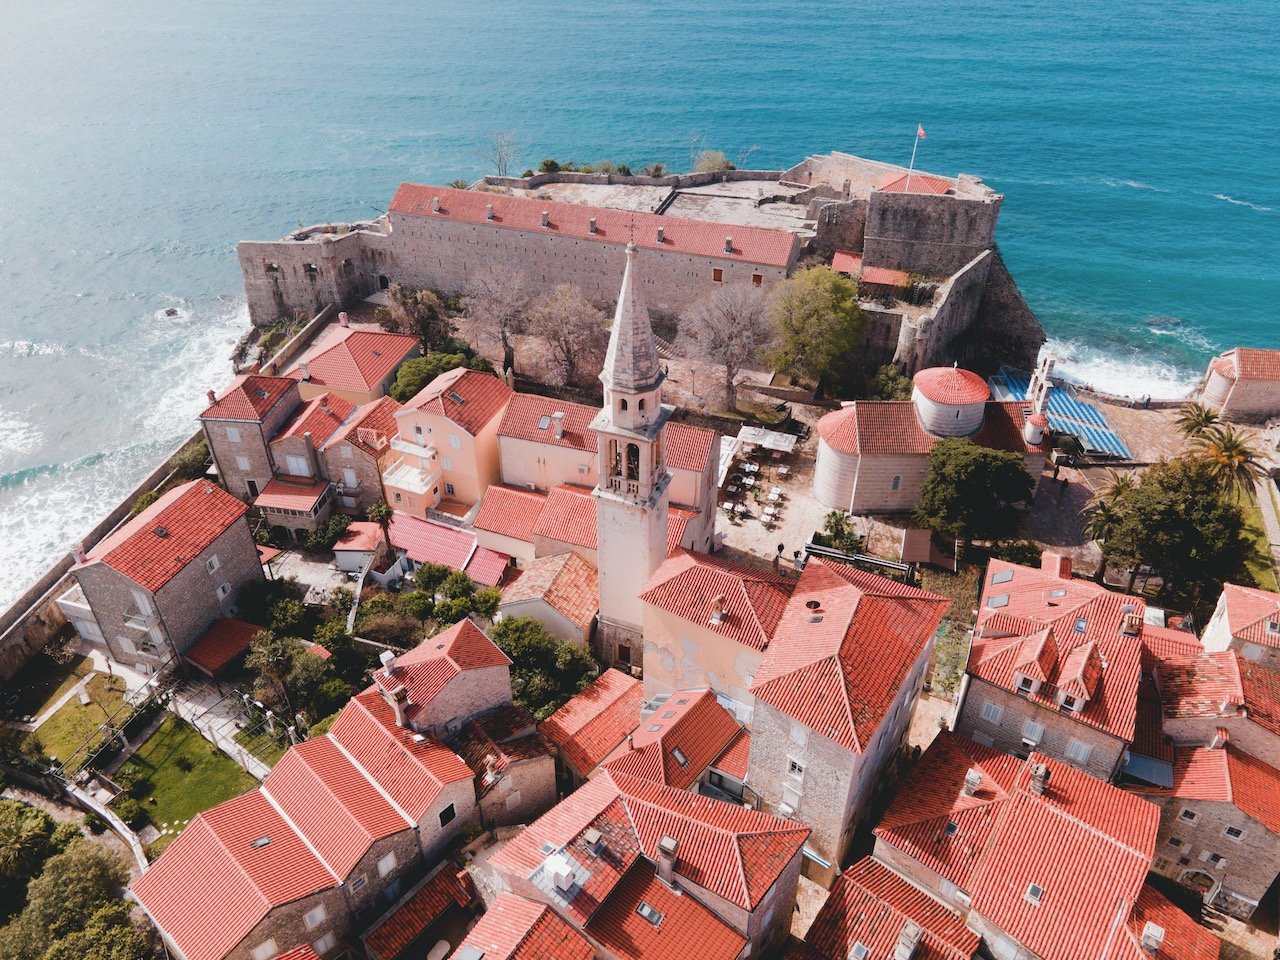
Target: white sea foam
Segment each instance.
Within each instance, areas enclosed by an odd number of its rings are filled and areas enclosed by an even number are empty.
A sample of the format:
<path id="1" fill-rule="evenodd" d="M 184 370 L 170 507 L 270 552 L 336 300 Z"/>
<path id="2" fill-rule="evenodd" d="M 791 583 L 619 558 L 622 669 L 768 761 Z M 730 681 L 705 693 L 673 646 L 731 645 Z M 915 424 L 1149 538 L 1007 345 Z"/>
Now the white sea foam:
<path id="1" fill-rule="evenodd" d="M 1141 181 L 1130 179 L 1124 179 L 1109 177 L 1104 177 L 1100 179 L 1104 185 L 1119 188 L 1127 188 L 1137 190 L 1161 193 L 1169 193 L 1168 189 L 1160 187 Z"/>
<path id="2" fill-rule="evenodd" d="M 1244 207 L 1259 212 L 1274 212 L 1272 207 L 1260 205 L 1219 193 L 1214 193 L 1213 198 L 1230 204 Z"/>
<path id="3" fill-rule="evenodd" d="M 4 473 L 10 458 L 19 455 L 42 442 L 44 434 L 39 426 L 20 414 L 0 408 L 0 474 Z"/>
<path id="4" fill-rule="evenodd" d="M 1120 396 L 1139 397 L 1149 395 L 1155 399 L 1182 398 L 1194 388 L 1199 378 L 1199 373 L 1137 352 L 1130 356 L 1119 356 L 1077 341 L 1051 338 L 1044 347 L 1056 357 L 1055 373 L 1073 383 L 1090 386 L 1100 391 Z"/>

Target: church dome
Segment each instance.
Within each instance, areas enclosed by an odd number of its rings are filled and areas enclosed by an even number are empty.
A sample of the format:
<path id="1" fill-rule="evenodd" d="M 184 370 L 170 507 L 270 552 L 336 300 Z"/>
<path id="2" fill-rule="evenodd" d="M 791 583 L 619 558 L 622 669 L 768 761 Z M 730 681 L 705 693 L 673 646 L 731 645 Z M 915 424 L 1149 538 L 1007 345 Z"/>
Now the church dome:
<path id="1" fill-rule="evenodd" d="M 917 373 L 913 379 L 913 398 L 920 427 L 936 437 L 960 437 L 973 435 L 982 427 L 990 391 L 985 379 L 972 372 L 955 367 L 928 368 Z"/>

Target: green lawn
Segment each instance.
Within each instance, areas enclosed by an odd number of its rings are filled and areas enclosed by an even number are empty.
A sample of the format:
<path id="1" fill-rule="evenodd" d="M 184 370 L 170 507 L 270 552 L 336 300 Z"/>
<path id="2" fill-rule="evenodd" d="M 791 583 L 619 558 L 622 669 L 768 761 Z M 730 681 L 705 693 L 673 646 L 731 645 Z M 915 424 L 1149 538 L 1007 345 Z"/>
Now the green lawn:
<path id="1" fill-rule="evenodd" d="M 76 655 L 66 664 L 59 663 L 47 654 L 41 652 L 34 655 L 8 685 L 8 694 L 17 696 L 10 708 L 11 712 L 18 716 L 28 715 L 37 716 L 94 669 L 89 658 Z"/>
<path id="2" fill-rule="evenodd" d="M 279 743 L 275 737 L 264 729 L 259 729 L 255 731 L 241 730 L 235 735 L 235 741 L 268 766 L 274 767 L 285 752 L 287 748 Z"/>
<path id="3" fill-rule="evenodd" d="M 142 780 L 150 781 L 150 790 L 140 799 L 151 821 L 159 829 L 167 823 L 186 822 L 199 813 L 249 790 L 257 785 L 257 781 L 242 770 L 239 765 L 201 736 L 197 730 L 177 717 L 168 716 L 156 731 L 118 771 L 117 777 L 136 782 Z M 165 836 L 152 845 L 152 855 L 158 853 L 171 837 Z"/>
<path id="4" fill-rule="evenodd" d="M 1256 555 L 1249 560 L 1248 569 L 1260 588 L 1273 591 L 1280 590 L 1280 583 L 1270 550 L 1270 544 L 1266 532 L 1259 504 L 1253 497 L 1242 497 L 1238 502 L 1243 510 L 1248 531 L 1257 547 Z"/>
<path id="5" fill-rule="evenodd" d="M 98 741 L 103 736 L 100 729 L 106 721 L 117 713 L 123 705 L 125 685 L 123 679 L 99 674 L 88 681 L 87 691 L 91 699 L 90 704 L 82 705 L 78 697 L 74 697 L 37 729 L 35 734 L 39 739 L 46 753 L 65 764 L 72 759 L 69 772 L 75 772 L 86 758 L 84 754 L 75 752 L 89 741 Z"/>

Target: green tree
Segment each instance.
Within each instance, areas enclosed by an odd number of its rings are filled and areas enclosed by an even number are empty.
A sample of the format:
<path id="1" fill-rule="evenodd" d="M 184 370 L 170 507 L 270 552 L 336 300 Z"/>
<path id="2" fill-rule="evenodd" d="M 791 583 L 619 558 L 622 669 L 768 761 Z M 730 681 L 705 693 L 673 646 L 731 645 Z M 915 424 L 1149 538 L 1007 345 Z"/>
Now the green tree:
<path id="1" fill-rule="evenodd" d="M 1209 430 L 1219 424 L 1219 413 L 1214 409 L 1198 402 L 1191 402 L 1183 406 L 1175 422 L 1179 430 L 1187 440 L 1192 440 L 1203 435 Z"/>
<path id="2" fill-rule="evenodd" d="M 320 718 L 334 709 L 327 702 L 317 708 L 316 703 L 321 687 L 334 678 L 329 661 L 309 651 L 303 649 L 292 658 L 292 665 L 286 681 L 292 703 L 313 718 Z"/>
<path id="3" fill-rule="evenodd" d="M 1135 473 L 1128 471 L 1120 471 L 1114 468 L 1109 468 L 1104 481 L 1087 502 L 1087 508 L 1093 508 L 1102 505 L 1116 506 L 1124 497 L 1136 487 Z"/>
<path id="4" fill-rule="evenodd" d="M 1266 470 L 1262 463 L 1263 455 L 1257 443 L 1256 434 L 1229 426 L 1214 426 L 1191 440 L 1193 454 L 1204 462 L 1224 493 L 1234 498 L 1253 497 L 1255 490 L 1255 483 L 1266 477 Z"/>
<path id="5" fill-rule="evenodd" d="M 287 633 L 293 630 L 304 622 L 307 616 L 307 609 L 301 601 L 292 597 L 284 597 L 273 605 L 271 612 L 271 629 L 279 633 Z"/>
<path id="6" fill-rule="evenodd" d="M 278 700 L 292 717 L 295 711 L 288 686 L 288 681 L 294 667 L 294 661 L 306 652 L 299 638 L 280 636 L 269 629 L 258 633 L 253 639 L 245 662 L 246 668 L 255 673 L 261 686 L 274 692 Z"/>
<path id="7" fill-rule="evenodd" d="M 1252 580 L 1246 565 L 1256 548 L 1246 530 L 1246 521 L 1241 508 L 1226 497 L 1210 463 L 1200 459 L 1182 458 L 1153 465 L 1145 471 L 1136 488 L 1119 501 L 1119 517 L 1107 540 L 1109 556 L 1131 569 L 1130 590 L 1138 567 L 1146 566 L 1161 575 L 1163 597 L 1196 602 L 1228 581 L 1249 584 Z"/>
<path id="8" fill-rule="evenodd" d="M 468 574 L 461 571 L 452 571 L 445 579 L 441 585 L 440 590 L 447 597 L 454 599 L 470 598 L 477 587 Z"/>
<path id="9" fill-rule="evenodd" d="M 1019 454 L 981 447 L 964 438 L 948 438 L 936 444 L 929 456 L 928 473 L 916 511 L 916 520 L 921 525 L 946 536 L 971 541 L 977 539 L 998 541 L 1010 538 L 1017 532 L 1022 520 L 1021 507 L 1030 502 L 1033 492 L 1033 482 Z"/>
<path id="10" fill-rule="evenodd" d="M 1121 501 L 1111 501 L 1103 500 L 1095 503 L 1091 502 L 1084 512 L 1084 534 L 1098 543 L 1101 551 L 1101 559 L 1094 579 L 1099 583 L 1104 583 L 1109 556 L 1109 540 L 1121 517 Z"/>
<path id="11" fill-rule="evenodd" d="M 502 591 L 494 587 L 484 587 L 477 590 L 473 598 L 473 605 L 475 612 L 488 619 L 492 620 L 496 614 L 502 598 Z"/>
<path id="12" fill-rule="evenodd" d="M 421 621 L 425 621 L 433 615 L 435 604 L 433 595 L 421 590 L 415 590 L 402 593 L 398 604 L 398 612 Z"/>
<path id="13" fill-rule="evenodd" d="M 493 373 L 493 368 L 487 359 L 466 351 L 435 352 L 406 361 L 400 368 L 390 390 L 390 396 L 404 404 L 439 375 L 460 367 Z"/>
<path id="14" fill-rule="evenodd" d="M 846 512 L 839 510 L 828 511 L 824 519 L 823 529 L 830 541 L 831 547 L 851 553 L 856 551 L 859 547 L 861 542 L 852 525 L 850 516 Z"/>
<path id="15" fill-rule="evenodd" d="M 100 906 L 90 917 L 83 930 L 77 930 L 51 944 L 40 960 L 137 960 L 152 954 L 147 939 L 131 920 L 129 903 L 116 901 Z"/>
<path id="16" fill-rule="evenodd" d="M 437 348 L 452 336 L 453 327 L 438 296 L 430 290 L 412 290 L 396 283 L 390 287 L 389 296 L 392 304 L 378 315 L 384 329 L 418 336 L 422 341 L 424 350 L 430 351 Z"/>
<path id="17" fill-rule="evenodd" d="M 865 398 L 873 400 L 911 400 L 913 387 L 911 379 L 905 376 L 896 365 L 891 363 L 880 366 L 868 377 L 864 390 Z"/>
<path id="18" fill-rule="evenodd" d="M 43 811 L 16 800 L 0 800 L 0 921 L 4 920 L 21 905 L 28 880 L 39 873 L 44 863 L 54 852 L 53 838 L 55 826 L 53 819 Z"/>
<path id="19" fill-rule="evenodd" d="M 131 515 L 135 516 L 141 513 L 148 507 L 159 499 L 160 493 L 155 490 L 150 490 L 141 494 L 135 498 L 131 506 Z"/>
<path id="20" fill-rule="evenodd" d="M 514 697 L 539 719 L 544 719 L 591 681 L 596 673 L 595 663 L 586 651 L 556 638 L 538 621 L 529 617 L 509 617 L 494 626 L 490 632 L 491 639 L 512 661 L 511 674 Z"/>
<path id="21" fill-rule="evenodd" d="M 857 287 L 852 281 L 834 272 L 827 266 L 820 265 L 799 271 L 789 278 L 775 285 L 769 299 L 769 307 L 776 329 L 778 346 L 773 354 L 773 362 L 779 370 L 815 380 L 820 396 L 825 384 L 853 366 L 854 354 L 861 342 L 867 322 L 857 302 Z"/>
<path id="22" fill-rule="evenodd" d="M 414 578 L 418 589 L 423 590 L 433 595 L 438 591 L 444 582 L 453 572 L 451 568 L 445 565 L 427 562 L 421 565 L 416 572 Z"/>

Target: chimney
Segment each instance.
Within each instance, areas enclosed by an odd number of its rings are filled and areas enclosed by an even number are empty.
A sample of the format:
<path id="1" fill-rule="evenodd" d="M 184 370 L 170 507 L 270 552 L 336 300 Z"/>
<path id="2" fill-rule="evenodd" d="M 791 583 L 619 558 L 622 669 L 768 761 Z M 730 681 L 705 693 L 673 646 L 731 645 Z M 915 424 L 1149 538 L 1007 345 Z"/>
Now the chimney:
<path id="1" fill-rule="evenodd" d="M 1124 617 L 1122 627 L 1122 633 L 1127 636 L 1137 636 L 1141 634 L 1143 623 L 1143 618 L 1141 614 L 1135 613 L 1127 613 Z"/>
<path id="2" fill-rule="evenodd" d="M 730 254 L 734 252 L 733 244 L 733 240 L 731 236 L 726 236 L 724 246 L 724 252 Z"/>
<path id="3" fill-rule="evenodd" d="M 486 212 L 485 217 L 486 221 L 493 221 L 495 218 L 495 213 L 493 204 L 486 204 Z"/>
<path id="4" fill-rule="evenodd" d="M 87 560 L 86 552 L 82 543 L 76 543 L 72 549 L 72 554 L 76 563 L 84 564 Z"/>
<path id="5" fill-rule="evenodd" d="M 1041 559 L 1041 570 L 1052 574 L 1060 579 L 1067 580 L 1072 579 L 1072 563 L 1070 557 L 1065 556 L 1048 551 L 1043 551 Z"/>
<path id="6" fill-rule="evenodd" d="M 664 227 L 658 226 L 656 233 L 656 239 L 658 244 L 664 243 Z"/>
<path id="7" fill-rule="evenodd" d="M 541 212 L 541 226 L 544 228 L 548 228 L 550 225 L 550 220 L 549 211 L 545 210 Z"/>
<path id="8" fill-rule="evenodd" d="M 438 196 L 432 198 L 432 211 L 436 213 L 441 213 L 441 201 Z"/>
<path id="9" fill-rule="evenodd" d="M 904 923 L 897 942 L 894 953 L 894 960 L 912 960 L 916 955 L 923 933 L 922 927 L 916 922 L 909 920 Z"/>
<path id="10" fill-rule="evenodd" d="M 1208 749 L 1222 749 L 1226 747 L 1230 740 L 1229 731 L 1224 727 L 1217 727 L 1208 745 Z"/>
<path id="11" fill-rule="evenodd" d="M 726 599 L 723 595 L 719 595 L 711 601 L 711 611 L 709 619 L 709 624 L 719 624 L 723 622 L 725 611 L 725 605 Z"/>
<path id="12" fill-rule="evenodd" d="M 1235 695 L 1228 695 L 1219 703 L 1219 713 L 1223 715 L 1232 715 L 1236 714 L 1240 705 L 1239 698 Z"/>
<path id="13" fill-rule="evenodd" d="M 309 381 L 310 379 L 309 363 L 307 361 L 303 361 L 298 365 L 302 381 Z"/>
<path id="14" fill-rule="evenodd" d="M 380 653 L 379 657 L 380 661 L 388 676 L 394 675 L 394 662 L 395 654 L 389 650 L 385 650 Z"/>
<path id="15" fill-rule="evenodd" d="M 585 844 L 592 854 L 599 857 L 603 852 L 606 846 L 604 838 L 601 832 L 595 828 L 590 828 L 583 833 L 582 838 Z"/>
<path id="16" fill-rule="evenodd" d="M 217 399 L 216 392 L 212 389 L 207 390 L 207 396 L 209 404 L 215 403 Z"/>
<path id="17" fill-rule="evenodd" d="M 1037 795 L 1044 795 L 1047 789 L 1050 777 L 1050 771 L 1046 764 L 1038 763 L 1032 767 L 1031 774 L 1031 779 L 1029 785 L 1030 790 Z"/>
<path id="18" fill-rule="evenodd" d="M 626 742 L 628 751 L 634 750 L 634 738 L 632 733 L 628 733 L 626 738 Z"/>
<path id="19" fill-rule="evenodd" d="M 658 855 L 657 872 L 660 879 L 669 886 L 674 886 L 674 871 L 678 850 L 678 840 L 669 836 L 663 836 L 658 845 Z"/>
<path id="20" fill-rule="evenodd" d="M 402 684 L 395 687 L 386 697 L 395 712 L 397 726 L 404 728 L 409 728 L 406 711 L 409 701 L 407 688 Z"/>
<path id="21" fill-rule="evenodd" d="M 344 328 L 348 328 L 350 325 L 350 318 L 348 313 L 344 311 L 338 313 L 338 317 L 339 325 Z"/>
<path id="22" fill-rule="evenodd" d="M 1150 954 L 1154 954 L 1160 950 L 1165 938 L 1165 931 L 1163 927 L 1149 920 L 1144 926 L 1141 937 L 1141 945 L 1143 950 Z"/>
<path id="23" fill-rule="evenodd" d="M 597 222 L 597 218 L 593 217 L 589 219 L 589 225 L 588 230 L 589 234 L 594 235 L 596 234 L 598 229 Z"/>
<path id="24" fill-rule="evenodd" d="M 554 438 L 558 440 L 563 438 L 565 413 L 562 411 L 556 411 L 551 415 L 551 419 L 553 426 L 553 432 Z"/>
<path id="25" fill-rule="evenodd" d="M 965 795 L 971 796 L 975 795 L 981 784 L 982 775 L 980 771 L 977 767 L 971 767 L 966 773 L 964 782 L 963 791 Z"/>

